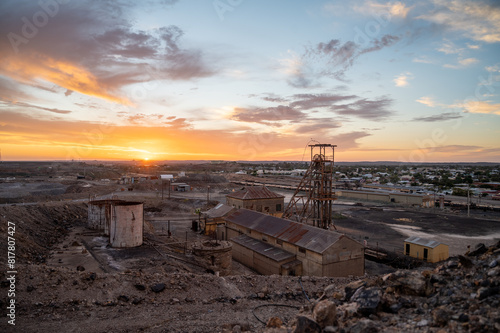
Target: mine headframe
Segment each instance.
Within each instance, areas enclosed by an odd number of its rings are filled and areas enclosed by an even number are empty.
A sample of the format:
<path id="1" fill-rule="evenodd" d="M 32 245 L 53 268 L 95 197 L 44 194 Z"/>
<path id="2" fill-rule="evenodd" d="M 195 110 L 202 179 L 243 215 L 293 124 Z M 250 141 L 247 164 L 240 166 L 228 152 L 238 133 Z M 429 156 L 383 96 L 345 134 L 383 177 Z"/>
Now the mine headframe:
<path id="1" fill-rule="evenodd" d="M 334 149 L 337 145 L 325 144 L 315 144 L 309 146 L 311 150 L 311 161 L 308 169 L 294 193 L 282 216 L 284 218 L 302 223 L 307 223 L 321 228 L 328 229 L 332 226 L 335 228 L 332 218 L 332 211 L 333 201 L 336 200 L 333 189 L 334 157 Z"/>

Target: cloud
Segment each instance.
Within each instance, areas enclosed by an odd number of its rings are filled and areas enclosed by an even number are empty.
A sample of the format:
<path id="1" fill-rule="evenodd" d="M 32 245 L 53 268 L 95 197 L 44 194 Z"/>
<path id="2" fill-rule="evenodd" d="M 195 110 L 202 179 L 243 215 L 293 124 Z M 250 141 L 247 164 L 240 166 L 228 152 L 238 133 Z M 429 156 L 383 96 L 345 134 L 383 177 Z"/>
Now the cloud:
<path id="1" fill-rule="evenodd" d="M 463 103 L 463 107 L 467 112 L 471 113 L 488 114 L 500 115 L 500 103 L 494 104 L 488 102 L 482 101 L 471 101 L 464 104 Z"/>
<path id="2" fill-rule="evenodd" d="M 0 31 L 9 32 L 0 41 L 0 75 L 9 77 L 23 84 L 32 85 L 41 80 L 62 87 L 66 93 L 71 91 L 123 104 L 131 104 L 130 98 L 125 95 L 122 88 L 127 85 L 165 79 L 174 80 L 189 80 L 213 75 L 214 61 L 208 67 L 206 58 L 201 50 L 182 48 L 183 31 L 174 25 L 146 31 L 135 29 L 132 25 L 131 14 L 134 8 L 134 3 L 79 1 L 60 4 L 56 1 L 57 13 L 48 17 L 46 24 L 27 34 L 20 18 L 24 17 L 31 18 L 38 12 L 45 13 L 38 2 L 25 3 L 21 6 L 15 1 L 5 0 L 0 6 Z M 144 9 L 151 9 L 167 3 L 149 2 Z"/>
<path id="3" fill-rule="evenodd" d="M 331 109 L 334 112 L 341 115 L 348 115 L 370 120 L 381 120 L 387 118 L 394 113 L 388 109 L 392 104 L 393 100 L 385 96 L 374 100 L 370 100 L 365 98 L 358 100 L 352 103 L 332 106 Z"/>
<path id="4" fill-rule="evenodd" d="M 428 58 L 428 57 L 424 55 L 413 59 L 412 61 L 418 63 L 433 64 L 436 62 Z"/>
<path id="5" fill-rule="evenodd" d="M 355 132 L 344 133 L 332 136 L 330 142 L 334 143 L 338 147 L 337 149 L 341 151 L 345 151 L 351 149 L 355 149 L 359 147 L 357 140 L 371 135 L 370 133 L 363 131 L 353 131 Z"/>
<path id="6" fill-rule="evenodd" d="M 458 60 L 458 64 L 444 64 L 443 67 L 453 69 L 459 69 L 467 67 L 479 62 L 479 60 L 475 58 L 468 58 L 462 59 L 464 58 L 459 58 Z"/>
<path id="7" fill-rule="evenodd" d="M 278 126 L 282 125 L 278 122 L 285 120 L 291 120 L 295 121 L 306 118 L 306 115 L 300 111 L 288 106 L 280 105 L 276 107 L 260 108 L 235 108 L 233 113 L 231 119 L 239 121 L 247 122 L 251 122 L 265 124 L 269 124 L 273 126 Z"/>
<path id="8" fill-rule="evenodd" d="M 409 85 L 408 79 L 409 80 L 413 79 L 413 77 L 412 73 L 408 72 L 404 72 L 406 73 L 402 73 L 393 80 L 394 81 L 396 86 L 399 87 L 404 87 Z"/>
<path id="9" fill-rule="evenodd" d="M 270 102 L 276 102 L 280 103 L 287 102 L 287 99 L 284 98 L 273 93 L 269 93 L 265 95 L 267 96 L 262 97 L 263 100 Z"/>
<path id="10" fill-rule="evenodd" d="M 448 113 L 443 113 L 441 114 L 423 117 L 416 117 L 412 119 L 412 121 L 433 122 L 445 121 L 455 119 L 462 118 L 463 116 L 461 113 L 457 112 L 446 112 Z"/>
<path id="11" fill-rule="evenodd" d="M 463 52 L 463 48 L 461 48 L 457 47 L 454 43 L 448 40 L 445 40 L 441 47 L 437 49 L 439 51 L 446 54 L 459 54 Z"/>
<path id="12" fill-rule="evenodd" d="M 302 110 L 309 110 L 315 108 L 330 107 L 336 103 L 341 101 L 354 99 L 358 97 L 355 95 L 346 95 L 324 94 L 297 94 L 293 96 L 294 102 L 290 103 L 290 106 Z"/>
<path id="13" fill-rule="evenodd" d="M 339 122 L 331 119 L 325 118 L 313 118 L 315 119 L 310 119 L 306 121 L 300 121 L 301 125 L 295 128 L 294 132 L 299 133 L 297 134 L 312 133 L 317 134 L 321 132 L 327 132 L 335 128 L 339 128 L 343 125 Z"/>
<path id="14" fill-rule="evenodd" d="M 22 108 L 22 109 L 26 108 L 31 109 L 46 111 L 59 114 L 68 114 L 72 112 L 73 111 L 67 110 L 63 110 L 55 108 L 50 108 L 34 105 L 29 103 L 21 102 L 17 102 L 13 103 L 11 102 L 7 102 L 6 105 L 10 107 Z"/>
<path id="15" fill-rule="evenodd" d="M 29 95 L 23 91 L 21 85 L 14 80 L 6 78 L 0 77 L 0 100 L 4 101 L 13 102 L 17 102 L 21 99 L 29 99 L 31 95 Z"/>
<path id="16" fill-rule="evenodd" d="M 352 41 L 343 42 L 338 39 L 332 39 L 327 42 L 320 42 L 315 45 L 306 47 L 304 54 L 299 58 L 295 56 L 287 61 L 288 66 L 287 73 L 291 78 L 287 81 L 291 86 L 299 88 L 309 88 L 317 84 L 318 78 L 325 77 L 334 78 L 341 81 L 345 81 L 345 74 L 354 64 L 357 58 L 365 54 L 378 51 L 386 47 L 390 47 L 399 41 L 401 37 L 387 34 L 383 36 L 379 39 L 375 38 L 371 39 L 368 45 L 360 45 Z"/>
<path id="17" fill-rule="evenodd" d="M 488 72 L 495 73 L 497 72 L 500 73 L 500 63 L 498 64 L 496 64 L 492 66 L 486 66 L 485 68 Z"/>
<path id="18" fill-rule="evenodd" d="M 398 1 L 396 2 L 388 2 L 384 4 L 379 3 L 374 1 L 366 1 L 360 6 L 354 6 L 355 11 L 365 15 L 389 15 L 389 17 L 396 17 L 403 18 L 407 17 L 408 12 L 411 10 L 411 7 L 407 7 L 404 3 Z"/>
<path id="19" fill-rule="evenodd" d="M 432 0 L 436 8 L 428 13 L 417 17 L 443 26 L 448 29 L 461 32 L 467 37 L 477 41 L 492 43 L 500 42 L 500 11 L 500 7 L 491 3 L 484 1 L 478 1 L 456 0 L 452 1 Z"/>
<path id="20" fill-rule="evenodd" d="M 416 101 L 429 107 L 434 107 L 436 106 L 436 102 L 434 101 L 432 97 L 426 96 L 424 96 L 417 100 Z"/>
<path id="21" fill-rule="evenodd" d="M 439 146 L 431 147 L 428 148 L 434 152 L 454 153 L 461 152 L 468 152 L 481 150 L 483 147 L 479 146 L 469 145 L 447 145 L 443 146 Z"/>

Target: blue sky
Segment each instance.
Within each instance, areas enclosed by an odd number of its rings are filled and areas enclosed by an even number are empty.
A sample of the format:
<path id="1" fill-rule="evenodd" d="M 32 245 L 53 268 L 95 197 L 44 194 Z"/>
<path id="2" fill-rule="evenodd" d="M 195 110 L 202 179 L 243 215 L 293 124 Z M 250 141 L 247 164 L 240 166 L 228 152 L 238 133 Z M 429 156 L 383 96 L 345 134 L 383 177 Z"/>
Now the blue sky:
<path id="1" fill-rule="evenodd" d="M 338 145 L 336 159 L 342 161 L 387 160 L 407 162 L 425 162 L 500 161 L 500 5 L 493 1 L 309 1 L 259 1 L 237 0 L 193 1 L 47 1 L 3 1 L 0 7 L 0 145 L 4 159 L 20 160 L 45 159 L 162 159 L 301 160 L 305 146 L 312 140 Z"/>

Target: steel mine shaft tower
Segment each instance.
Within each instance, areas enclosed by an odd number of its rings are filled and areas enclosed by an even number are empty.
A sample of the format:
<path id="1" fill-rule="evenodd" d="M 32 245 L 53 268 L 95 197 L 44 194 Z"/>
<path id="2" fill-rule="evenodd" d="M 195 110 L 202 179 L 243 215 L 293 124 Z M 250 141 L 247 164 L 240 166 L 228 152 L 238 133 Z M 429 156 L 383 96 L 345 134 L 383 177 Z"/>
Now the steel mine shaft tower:
<path id="1" fill-rule="evenodd" d="M 302 223 L 311 223 L 315 226 L 322 228 L 327 229 L 331 226 L 335 227 L 332 220 L 332 210 L 333 202 L 336 198 L 333 191 L 333 187 L 334 149 L 337 145 L 325 144 L 309 145 L 311 152 L 311 163 L 285 210 L 282 217 Z"/>

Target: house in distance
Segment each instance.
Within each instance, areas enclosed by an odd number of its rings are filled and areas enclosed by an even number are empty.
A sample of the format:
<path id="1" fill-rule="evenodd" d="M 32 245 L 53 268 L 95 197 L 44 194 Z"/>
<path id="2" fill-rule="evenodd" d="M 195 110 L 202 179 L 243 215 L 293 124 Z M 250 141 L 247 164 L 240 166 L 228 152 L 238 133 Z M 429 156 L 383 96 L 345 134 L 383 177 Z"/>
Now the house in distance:
<path id="1" fill-rule="evenodd" d="M 230 194 L 226 195 L 226 204 L 238 209 L 243 208 L 276 216 L 281 217 L 284 209 L 284 196 L 271 191 L 266 186 L 251 186 Z"/>

